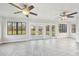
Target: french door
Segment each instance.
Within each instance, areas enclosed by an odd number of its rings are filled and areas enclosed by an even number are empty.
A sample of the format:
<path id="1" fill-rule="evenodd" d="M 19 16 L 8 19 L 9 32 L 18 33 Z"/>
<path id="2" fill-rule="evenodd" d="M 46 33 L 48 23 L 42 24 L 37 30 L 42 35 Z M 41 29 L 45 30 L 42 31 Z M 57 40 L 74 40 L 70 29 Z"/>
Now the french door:
<path id="1" fill-rule="evenodd" d="M 55 29 L 56 31 L 55 25 L 46 25 L 46 31 L 45 29 L 46 33 L 46 35 L 45 33 L 46 37 L 50 38 L 55 37 L 56 32 Z"/>

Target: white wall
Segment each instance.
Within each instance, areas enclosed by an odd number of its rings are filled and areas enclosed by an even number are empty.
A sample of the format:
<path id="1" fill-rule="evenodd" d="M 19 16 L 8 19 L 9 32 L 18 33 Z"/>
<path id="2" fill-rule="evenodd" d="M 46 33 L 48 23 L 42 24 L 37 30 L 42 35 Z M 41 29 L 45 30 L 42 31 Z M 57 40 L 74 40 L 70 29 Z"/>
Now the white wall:
<path id="1" fill-rule="evenodd" d="M 40 19 L 40 21 L 34 21 L 34 22 L 29 20 L 32 20 L 27 18 L 26 19 L 22 18 L 8 17 L 1 16 L 3 17 L 1 17 L 0 18 L 0 41 L 7 42 L 20 41 L 24 41 L 28 40 L 33 39 L 45 38 L 45 39 L 49 38 L 53 38 L 55 37 L 45 35 L 45 26 L 47 25 L 51 25 L 49 26 L 55 25 L 55 30 L 56 28 L 55 32 L 56 32 L 55 36 L 56 34 L 55 38 L 67 37 L 71 37 L 76 38 L 76 41 L 79 41 L 78 39 L 79 35 L 78 37 L 79 33 L 79 29 L 78 31 L 79 27 L 79 25 L 78 27 L 79 23 L 74 20 L 70 21 L 62 21 L 58 20 L 52 21 L 43 21 L 43 23 Z M 27 34 L 25 35 L 7 35 L 7 23 L 8 21 L 12 21 L 21 22 L 26 22 L 26 30 Z M 33 25 L 37 27 L 40 26 L 44 27 L 43 28 L 43 35 L 34 35 L 36 36 L 32 35 L 31 34 L 30 28 L 32 24 Z M 67 33 L 59 33 L 59 24 L 67 24 L 68 28 L 67 29 Z M 77 33 L 73 34 L 75 33 L 71 33 L 71 25 L 73 24 L 77 24 Z"/>

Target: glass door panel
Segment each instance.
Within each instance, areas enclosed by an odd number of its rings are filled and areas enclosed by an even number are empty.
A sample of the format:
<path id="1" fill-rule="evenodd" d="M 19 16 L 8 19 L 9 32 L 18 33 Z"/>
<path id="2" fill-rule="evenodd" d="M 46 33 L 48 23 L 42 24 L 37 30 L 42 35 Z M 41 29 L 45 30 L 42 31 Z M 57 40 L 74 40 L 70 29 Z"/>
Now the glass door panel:
<path id="1" fill-rule="evenodd" d="M 35 26 L 31 26 L 31 35 L 36 35 L 36 27 Z"/>
<path id="2" fill-rule="evenodd" d="M 7 27 L 8 25 L 7 29 L 7 33 L 8 35 L 12 35 L 12 29 L 13 31 L 12 27 L 13 29 L 12 25 L 13 23 L 12 22 L 8 22 Z"/>
<path id="3" fill-rule="evenodd" d="M 55 36 L 55 25 L 52 25 L 52 36 Z"/>
<path id="4" fill-rule="evenodd" d="M 17 29 L 16 24 L 16 22 L 14 22 L 13 25 L 13 35 L 14 35 L 18 34 L 16 32 L 16 27 Z"/>
<path id="5" fill-rule="evenodd" d="M 46 27 L 46 35 L 50 35 L 50 28 L 48 24 Z"/>
<path id="6" fill-rule="evenodd" d="M 72 24 L 71 32 L 74 33 L 76 33 L 76 25 L 74 24 Z"/>
<path id="7" fill-rule="evenodd" d="M 42 26 L 38 26 L 38 35 L 42 35 L 43 33 L 42 34 L 43 29 Z"/>
<path id="8" fill-rule="evenodd" d="M 26 34 L 26 23 L 22 23 L 22 34 Z"/>
<path id="9" fill-rule="evenodd" d="M 22 31 L 21 32 L 22 29 L 21 24 L 23 23 L 19 22 L 18 23 L 18 35 L 21 35 Z"/>

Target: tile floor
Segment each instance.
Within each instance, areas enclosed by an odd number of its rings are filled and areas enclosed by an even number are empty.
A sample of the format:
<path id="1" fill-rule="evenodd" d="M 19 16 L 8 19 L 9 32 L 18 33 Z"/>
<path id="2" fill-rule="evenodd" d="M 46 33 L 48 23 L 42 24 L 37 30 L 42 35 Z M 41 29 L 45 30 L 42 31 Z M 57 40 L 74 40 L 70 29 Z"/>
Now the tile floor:
<path id="1" fill-rule="evenodd" d="M 75 39 L 72 39 L 67 38 L 63 39 L 54 39 L 40 40 L 35 40 L 23 42 L 11 43 L 5 44 L 1 44 L 0 47 L 0 56 L 74 56 L 79 55 L 79 46 L 76 44 Z"/>

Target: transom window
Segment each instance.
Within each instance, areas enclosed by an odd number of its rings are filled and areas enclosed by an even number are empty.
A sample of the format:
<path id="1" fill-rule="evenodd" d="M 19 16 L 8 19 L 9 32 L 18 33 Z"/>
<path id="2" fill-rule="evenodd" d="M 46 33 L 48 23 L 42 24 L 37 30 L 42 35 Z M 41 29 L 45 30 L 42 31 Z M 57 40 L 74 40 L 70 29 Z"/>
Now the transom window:
<path id="1" fill-rule="evenodd" d="M 10 35 L 22 35 L 26 34 L 26 23 L 24 22 L 8 22 L 7 25 L 7 34 Z"/>
<path id="2" fill-rule="evenodd" d="M 62 33 L 66 33 L 67 31 L 67 24 L 59 24 L 59 32 Z"/>

